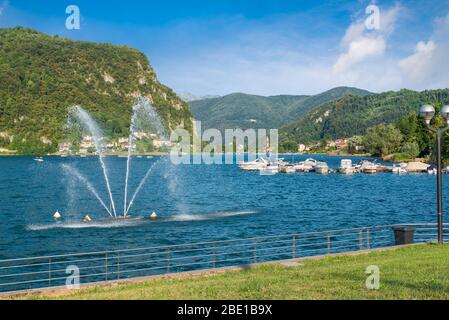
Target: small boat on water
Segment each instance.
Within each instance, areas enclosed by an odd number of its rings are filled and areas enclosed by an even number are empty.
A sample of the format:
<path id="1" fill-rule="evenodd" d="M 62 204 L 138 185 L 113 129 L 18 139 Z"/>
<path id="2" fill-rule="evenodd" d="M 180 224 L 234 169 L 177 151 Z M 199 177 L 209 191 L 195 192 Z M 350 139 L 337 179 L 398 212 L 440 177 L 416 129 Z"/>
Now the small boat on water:
<path id="1" fill-rule="evenodd" d="M 360 163 L 355 166 L 356 171 L 360 173 L 370 174 L 374 174 L 378 172 L 378 166 L 376 163 L 366 160 L 362 160 Z"/>
<path id="2" fill-rule="evenodd" d="M 291 173 L 295 173 L 296 171 L 295 166 L 293 165 L 282 165 L 284 166 L 279 166 L 279 172 L 284 173 L 290 174 Z"/>
<path id="3" fill-rule="evenodd" d="M 33 159 L 35 160 L 33 161 L 40 162 L 44 162 L 44 161 L 43 157 L 37 157 Z"/>
<path id="4" fill-rule="evenodd" d="M 239 165 L 240 169 L 246 171 L 257 171 L 265 168 L 270 164 L 269 161 L 264 158 L 259 158 L 255 160 L 250 162 L 240 162 Z"/>
<path id="5" fill-rule="evenodd" d="M 328 163 L 322 162 L 318 162 L 315 167 L 315 172 L 318 174 L 328 174 L 329 172 L 329 168 L 327 164 Z"/>
<path id="6" fill-rule="evenodd" d="M 309 158 L 304 161 L 304 165 L 309 166 L 313 168 L 315 168 L 318 163 L 318 161 L 312 158 Z"/>
<path id="7" fill-rule="evenodd" d="M 350 175 L 354 173 L 354 168 L 352 164 L 352 160 L 348 159 L 342 159 L 340 164 L 339 171 L 339 172 L 343 174 Z"/>
<path id="8" fill-rule="evenodd" d="M 368 165 L 364 167 L 362 172 L 366 174 L 373 174 L 377 173 L 377 166 L 373 164 L 369 165 Z"/>
<path id="9" fill-rule="evenodd" d="M 398 164 L 394 164 L 392 169 L 392 173 L 397 174 L 406 174 L 408 170 L 404 169 L 408 166 L 407 165 L 406 163 L 400 163 Z"/>
<path id="10" fill-rule="evenodd" d="M 274 163 L 270 163 L 270 164 L 265 167 L 264 167 L 258 170 L 263 174 L 275 174 L 279 173 L 279 165 L 278 165 Z"/>
<path id="11" fill-rule="evenodd" d="M 318 162 L 314 159 L 310 158 L 306 159 L 306 160 L 293 165 L 293 168 L 294 166 L 296 172 L 309 172 L 314 171 L 316 166 Z"/>
<path id="12" fill-rule="evenodd" d="M 438 172 L 436 167 L 434 166 L 430 166 L 427 170 L 428 174 L 431 175 L 436 175 Z"/>

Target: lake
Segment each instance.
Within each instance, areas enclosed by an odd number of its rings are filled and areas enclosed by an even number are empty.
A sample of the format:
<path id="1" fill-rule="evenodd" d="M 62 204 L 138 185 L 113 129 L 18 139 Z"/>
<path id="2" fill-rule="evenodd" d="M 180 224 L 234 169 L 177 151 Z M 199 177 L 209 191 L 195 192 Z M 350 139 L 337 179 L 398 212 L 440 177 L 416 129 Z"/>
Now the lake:
<path id="1" fill-rule="evenodd" d="M 334 174 L 323 176 L 315 173 L 265 176 L 258 173 L 240 171 L 237 165 L 172 165 L 167 158 L 133 158 L 131 165 L 130 184 L 130 195 L 134 192 L 144 174 L 153 163 L 157 162 L 129 214 L 140 219 L 103 223 L 109 215 L 82 182 L 63 170 L 62 165 L 66 164 L 75 168 L 90 181 L 105 203 L 109 203 L 102 173 L 97 158 L 61 157 L 46 157 L 43 163 L 35 162 L 32 157 L 0 157 L 0 235 L 0 259 L 78 252 L 95 251 L 229 239 L 386 224 L 401 223 L 436 222 L 435 195 L 435 177 L 424 174 L 394 175 L 390 173 L 371 175 L 360 174 L 349 176 Z M 126 159 L 115 157 L 105 157 L 111 179 L 111 186 L 118 212 L 123 213 L 123 199 Z M 341 157 L 313 156 L 319 160 L 326 161 L 332 168 L 338 168 Z M 56 223 L 52 216 L 57 209 L 63 216 L 62 222 Z M 308 156 L 285 156 L 287 161 L 298 161 Z M 93 218 L 93 224 L 82 223 L 83 217 L 87 214 Z M 154 210 L 160 216 L 156 222 L 148 218 Z M 447 177 L 445 177 L 444 192 L 448 193 Z"/>

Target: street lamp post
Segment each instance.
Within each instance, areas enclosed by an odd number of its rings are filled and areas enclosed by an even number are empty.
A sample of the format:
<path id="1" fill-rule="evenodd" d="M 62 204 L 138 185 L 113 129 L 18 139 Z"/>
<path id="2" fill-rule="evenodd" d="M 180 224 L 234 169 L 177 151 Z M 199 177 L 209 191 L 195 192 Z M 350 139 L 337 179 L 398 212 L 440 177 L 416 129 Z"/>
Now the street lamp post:
<path id="1" fill-rule="evenodd" d="M 437 200 L 438 222 L 438 243 L 443 244 L 443 219 L 442 196 L 442 161 L 441 157 L 442 147 L 442 134 L 449 129 L 449 105 L 443 107 L 440 112 L 441 116 L 445 119 L 447 124 L 444 128 L 432 128 L 430 125 L 431 120 L 435 115 L 435 108 L 431 105 L 423 105 L 420 109 L 420 115 L 424 120 L 427 128 L 432 132 L 436 133 L 436 142 L 437 164 Z"/>

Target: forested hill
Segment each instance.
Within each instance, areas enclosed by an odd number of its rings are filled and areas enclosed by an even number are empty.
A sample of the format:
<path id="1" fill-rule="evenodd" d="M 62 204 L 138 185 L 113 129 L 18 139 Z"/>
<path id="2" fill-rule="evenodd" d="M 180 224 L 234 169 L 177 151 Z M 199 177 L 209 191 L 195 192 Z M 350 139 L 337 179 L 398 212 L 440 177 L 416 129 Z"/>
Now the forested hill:
<path id="1" fill-rule="evenodd" d="M 103 124 L 107 135 L 114 136 L 127 136 L 132 106 L 136 96 L 146 96 L 152 101 L 167 126 L 172 129 L 181 124 L 189 130 L 192 126 L 190 109 L 173 91 L 160 83 L 148 60 L 144 54 L 130 47 L 84 42 L 77 42 L 55 36 L 46 35 L 33 30 L 18 27 L 13 29 L 0 29 L 0 147 L 18 150 L 21 153 L 54 152 L 63 134 L 63 128 L 67 118 L 68 107 L 75 104 L 81 105 Z"/>
<path id="2" fill-rule="evenodd" d="M 311 110 L 304 118 L 285 127 L 281 128 L 281 139 L 284 141 L 289 141 L 297 143 L 308 143 L 328 139 L 334 139 L 364 134 L 368 128 L 381 123 L 394 123 L 400 120 L 404 116 L 413 112 L 418 112 L 419 106 L 425 103 L 438 104 L 449 104 L 449 89 L 433 90 L 418 92 L 405 89 L 397 92 L 389 92 L 364 96 L 347 96 L 331 101 Z"/>
<path id="3" fill-rule="evenodd" d="M 311 96 L 305 95 L 282 95 L 266 97 L 241 93 L 235 93 L 221 97 L 192 101 L 189 103 L 195 118 L 202 121 L 203 128 L 216 128 L 220 130 L 239 128 L 243 129 L 252 128 L 263 128 L 265 129 L 278 128 L 287 124 L 300 118 L 310 110 L 315 107 L 332 100 L 347 95 L 366 96 L 369 92 L 361 89 L 345 87 L 338 87 L 316 95 Z"/>

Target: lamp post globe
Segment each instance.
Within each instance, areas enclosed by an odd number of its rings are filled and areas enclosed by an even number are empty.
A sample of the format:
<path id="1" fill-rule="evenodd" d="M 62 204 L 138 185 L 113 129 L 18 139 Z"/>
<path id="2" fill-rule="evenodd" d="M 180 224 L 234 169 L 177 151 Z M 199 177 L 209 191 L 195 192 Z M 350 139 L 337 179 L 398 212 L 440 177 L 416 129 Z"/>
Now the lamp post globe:
<path id="1" fill-rule="evenodd" d="M 427 124 L 430 124 L 431 119 L 434 117 L 435 113 L 435 108 L 431 105 L 422 105 L 420 109 L 420 116 L 424 119 Z"/>
<path id="2" fill-rule="evenodd" d="M 441 116 L 449 123 L 449 105 L 445 105 L 447 106 L 443 106 L 440 112 Z"/>

